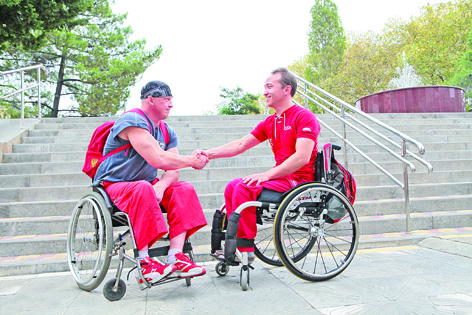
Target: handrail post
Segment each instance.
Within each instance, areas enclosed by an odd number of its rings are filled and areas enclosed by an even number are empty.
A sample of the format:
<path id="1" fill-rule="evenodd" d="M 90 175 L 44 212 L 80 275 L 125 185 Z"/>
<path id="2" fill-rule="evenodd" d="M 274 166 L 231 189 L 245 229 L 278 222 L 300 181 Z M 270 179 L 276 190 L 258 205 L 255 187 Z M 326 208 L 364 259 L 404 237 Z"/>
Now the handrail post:
<path id="1" fill-rule="evenodd" d="M 40 72 L 41 71 L 40 67 L 37 68 L 38 86 L 38 118 L 40 119 L 42 118 L 41 111 L 41 95 L 40 97 L 41 90 L 40 81 L 41 77 Z"/>
<path id="2" fill-rule="evenodd" d="M 20 125 L 20 129 L 23 129 L 24 119 L 24 90 L 23 92 L 24 84 L 24 71 L 21 71 L 21 106 L 21 116 Z"/>
<path id="3" fill-rule="evenodd" d="M 411 223 L 410 212 L 411 212 L 409 196 L 408 172 L 407 164 L 403 164 L 404 186 L 405 209 L 406 219 L 406 231 L 407 233 L 411 233 Z M 407 147 L 406 140 L 402 138 L 402 157 L 406 158 L 407 152 Z"/>
<path id="4" fill-rule="evenodd" d="M 305 82 L 304 86 L 305 100 L 305 108 L 308 109 L 308 104 L 307 89 L 307 85 Z"/>
<path id="5" fill-rule="evenodd" d="M 341 104 L 341 112 L 343 120 L 342 119 L 343 127 L 343 139 L 344 157 L 344 163 L 347 170 L 348 168 L 347 149 L 346 142 L 347 133 L 346 132 L 345 113 L 345 108 L 343 104 Z"/>

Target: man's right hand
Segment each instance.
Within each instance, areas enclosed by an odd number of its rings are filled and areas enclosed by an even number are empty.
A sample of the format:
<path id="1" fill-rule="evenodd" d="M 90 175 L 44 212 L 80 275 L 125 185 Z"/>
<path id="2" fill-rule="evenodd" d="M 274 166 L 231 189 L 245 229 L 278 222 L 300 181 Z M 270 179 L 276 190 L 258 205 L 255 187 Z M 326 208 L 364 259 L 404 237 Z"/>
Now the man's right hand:
<path id="1" fill-rule="evenodd" d="M 199 170 L 205 167 L 206 165 L 209 161 L 208 157 L 205 154 L 204 155 L 202 150 L 194 150 L 191 155 L 193 158 L 194 156 L 194 161 L 192 165 L 193 168 Z"/>

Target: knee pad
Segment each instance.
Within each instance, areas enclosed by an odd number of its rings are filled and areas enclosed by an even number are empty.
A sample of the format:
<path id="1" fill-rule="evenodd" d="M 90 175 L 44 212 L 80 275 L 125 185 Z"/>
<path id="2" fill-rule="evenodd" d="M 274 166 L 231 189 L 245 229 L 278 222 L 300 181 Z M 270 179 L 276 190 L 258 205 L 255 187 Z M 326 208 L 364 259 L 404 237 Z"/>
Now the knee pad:
<path id="1" fill-rule="evenodd" d="M 233 212 L 228 219 L 228 223 L 227 230 L 225 238 L 225 259 L 229 262 L 234 262 L 236 257 L 235 254 L 237 246 L 237 233 L 239 225 L 239 221 L 241 216 L 239 213 Z"/>

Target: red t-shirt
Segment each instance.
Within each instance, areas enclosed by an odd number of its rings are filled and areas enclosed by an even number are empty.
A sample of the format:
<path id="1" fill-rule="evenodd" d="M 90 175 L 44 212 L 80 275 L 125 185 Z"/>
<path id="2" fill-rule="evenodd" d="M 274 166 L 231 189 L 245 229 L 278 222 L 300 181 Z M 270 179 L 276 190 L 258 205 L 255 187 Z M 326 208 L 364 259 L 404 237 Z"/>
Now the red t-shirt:
<path id="1" fill-rule="evenodd" d="M 276 167 L 296 152 L 296 142 L 298 138 L 305 138 L 312 139 L 315 143 L 310 159 L 309 163 L 300 168 L 289 176 L 298 182 L 314 181 L 314 165 L 316 160 L 318 137 L 320 130 L 320 125 L 315 115 L 310 111 L 297 105 L 294 105 L 289 108 L 278 118 L 275 114 L 270 116 L 263 121 L 259 123 L 251 133 L 255 137 L 262 142 L 268 139 L 275 157 Z"/>

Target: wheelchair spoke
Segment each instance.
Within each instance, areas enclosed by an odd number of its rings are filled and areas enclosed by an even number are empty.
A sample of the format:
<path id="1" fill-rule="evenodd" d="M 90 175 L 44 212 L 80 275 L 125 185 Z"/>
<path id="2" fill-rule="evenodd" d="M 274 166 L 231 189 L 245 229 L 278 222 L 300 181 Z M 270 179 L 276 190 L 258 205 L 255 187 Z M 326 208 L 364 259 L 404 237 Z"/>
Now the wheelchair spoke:
<path id="1" fill-rule="evenodd" d="M 74 210 L 69 229 L 67 243 L 67 251 L 69 263 L 69 267 L 79 287 L 85 290 L 91 290 L 97 287 L 103 279 L 108 269 L 111 257 L 109 255 L 111 251 L 113 243 L 113 237 L 111 219 L 110 215 L 100 196 L 95 193 L 91 193 L 82 198 Z"/>
<path id="2" fill-rule="evenodd" d="M 300 192 L 294 191 L 281 205 L 275 221 L 276 226 L 274 230 L 277 236 L 276 243 L 280 258 L 288 269 L 297 276 L 310 281 L 320 281 L 329 279 L 341 273 L 351 261 L 357 247 L 358 235 L 357 218 L 351 204 L 340 192 L 327 185 L 313 183 L 308 185 L 301 186 Z"/>

